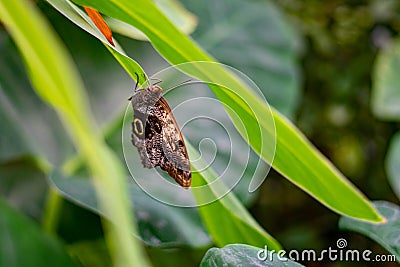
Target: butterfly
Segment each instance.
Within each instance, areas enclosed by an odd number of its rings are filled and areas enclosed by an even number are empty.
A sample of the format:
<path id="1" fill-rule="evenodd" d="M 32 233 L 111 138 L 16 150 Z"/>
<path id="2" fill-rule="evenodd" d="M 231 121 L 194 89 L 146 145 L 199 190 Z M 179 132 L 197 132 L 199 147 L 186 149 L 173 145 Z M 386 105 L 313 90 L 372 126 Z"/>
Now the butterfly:
<path id="1" fill-rule="evenodd" d="M 139 75 L 136 73 L 137 81 L 133 95 L 130 99 L 133 108 L 134 114 L 132 125 L 131 140 L 133 145 L 137 147 L 143 166 L 147 168 L 153 168 L 158 166 L 165 171 L 180 185 L 185 188 L 191 187 L 191 176 L 190 163 L 187 151 L 182 134 L 169 105 L 166 100 L 162 96 L 162 88 L 157 85 L 160 81 L 145 88 L 138 88 L 139 80 Z"/>

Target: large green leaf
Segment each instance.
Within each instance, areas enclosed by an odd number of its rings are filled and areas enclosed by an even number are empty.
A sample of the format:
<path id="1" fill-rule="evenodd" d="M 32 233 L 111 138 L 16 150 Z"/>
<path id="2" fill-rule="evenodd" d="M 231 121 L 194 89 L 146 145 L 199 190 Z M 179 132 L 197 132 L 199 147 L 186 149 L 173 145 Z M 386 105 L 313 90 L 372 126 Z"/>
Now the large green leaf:
<path id="1" fill-rule="evenodd" d="M 30 79 L 38 95 L 54 107 L 73 137 L 74 141 L 81 152 L 96 180 L 96 188 L 102 208 L 111 215 L 113 223 L 106 221 L 108 234 L 106 236 L 113 249 L 112 254 L 115 266 L 133 266 L 135 263 L 144 266 L 148 264 L 139 245 L 127 232 L 135 231 L 128 205 L 127 196 L 124 186 L 124 170 L 116 158 L 99 137 L 91 114 L 89 110 L 88 100 L 83 87 L 70 58 L 48 24 L 32 3 L 25 1 L 13 1 L 7 0 L 0 2 L 0 18 L 12 36 L 17 45 L 26 65 Z"/>
<path id="2" fill-rule="evenodd" d="M 232 66 L 245 73 L 259 85 L 261 90 L 271 105 L 287 116 L 292 118 L 300 100 L 300 80 L 298 58 L 299 57 L 296 46 L 299 42 L 294 29 L 284 18 L 277 8 L 270 1 L 262 1 L 231 0 L 227 1 L 220 1 L 212 5 L 205 1 L 184 1 L 185 6 L 199 17 L 199 26 L 191 36 L 204 48 L 217 58 L 219 62 Z"/>
<path id="3" fill-rule="evenodd" d="M 288 267 L 292 266 L 297 267 L 304 266 L 300 264 L 292 261 L 288 259 L 279 258 L 277 254 L 260 248 L 255 247 L 242 244 L 234 244 L 219 248 L 212 248 L 208 250 L 202 261 L 200 265 L 202 267 L 215 267 L 224 266 L 228 267 L 245 266 L 257 266 L 284 267 Z"/>
<path id="4" fill-rule="evenodd" d="M 389 146 L 385 162 L 386 171 L 388 176 L 389 181 L 394 191 L 397 195 L 400 200 L 400 133 L 398 133 L 394 136 L 393 136 Z"/>
<path id="5" fill-rule="evenodd" d="M 0 199 L 0 255 L 0 266 L 6 266 L 21 267 L 30 266 L 34 267 L 57 266 L 79 266 L 72 261 L 61 244 L 56 240 L 52 238 L 45 233 L 32 221 L 22 216 L 17 212 L 8 206 L 4 201 Z"/>
<path id="6" fill-rule="evenodd" d="M 210 87 L 219 100 L 231 108 L 228 112 L 240 133 L 244 136 L 251 146 L 266 162 L 271 162 L 271 156 L 275 150 L 273 144 L 266 142 L 274 139 L 273 123 L 269 120 L 264 120 L 266 114 L 270 112 L 269 108 L 255 94 L 251 92 L 234 76 L 230 72 L 218 65 L 211 68 L 206 64 L 198 64 L 198 61 L 212 61 L 210 57 L 189 38 L 180 32 L 158 9 L 151 1 L 143 0 L 132 2 L 118 0 L 93 2 L 88 0 L 74 0 L 77 4 L 91 6 L 109 16 L 119 19 L 136 27 L 146 34 L 156 49 L 168 60 L 175 65 L 184 62 L 197 62 L 193 65 L 180 65 L 179 69 L 208 83 L 222 83 L 224 87 L 212 85 Z M 382 220 L 378 213 L 361 193 L 322 155 L 308 141 L 288 120 L 272 108 L 272 113 L 276 126 L 276 155 L 272 163 L 274 168 L 326 206 L 339 213 L 354 217 L 378 222 Z M 235 119 L 232 115 L 233 113 L 238 115 L 240 119 Z"/>
<path id="7" fill-rule="evenodd" d="M 134 204 L 140 237 L 147 245 L 157 247 L 176 247 L 181 246 L 202 247 L 210 245 L 211 241 L 201 222 L 200 218 L 195 208 L 183 208 L 171 206 L 160 202 L 145 193 L 135 183 L 128 183 L 128 189 L 129 199 Z M 104 213 L 99 207 L 96 199 L 95 188 L 93 184 L 89 179 L 85 179 L 81 177 L 66 177 L 58 172 L 53 172 L 49 178 L 51 185 L 55 187 L 65 198 L 77 204 L 109 218 L 110 216 Z"/>
<path id="8" fill-rule="evenodd" d="M 364 221 L 356 220 L 346 217 L 342 217 L 339 222 L 339 226 L 341 229 L 354 231 L 362 234 L 372 239 L 378 243 L 395 256 L 397 261 L 400 263 L 400 238 L 399 240 L 400 232 L 400 208 L 396 205 L 388 202 L 382 201 L 375 201 L 374 204 L 380 213 L 384 216 L 387 221 L 383 224 L 379 224 L 369 223 Z"/>
<path id="9" fill-rule="evenodd" d="M 193 192 L 197 203 L 203 203 L 198 208 L 203 220 L 214 240 L 220 247 L 238 241 L 242 243 L 259 246 L 267 245 L 270 248 L 276 250 L 280 249 L 280 245 L 276 240 L 263 230 L 263 229 L 240 203 L 233 193 L 227 193 L 229 191 L 212 168 L 205 168 L 208 164 L 200 159 L 193 164 L 195 169 L 204 171 L 192 173 L 193 177 Z M 200 158 L 200 156 L 194 148 L 189 144 L 187 144 L 189 155 L 195 158 Z"/>
<path id="10" fill-rule="evenodd" d="M 397 40 L 383 48 L 379 53 L 374 67 L 374 71 L 372 79 L 373 84 L 372 89 L 371 101 L 373 113 L 378 117 L 382 119 L 393 120 L 400 120 L 400 78 L 398 74 L 400 70 L 400 40 Z"/>
<path id="11" fill-rule="evenodd" d="M 114 41 L 116 47 L 108 46 L 108 42 L 105 38 L 93 23 L 87 14 L 77 7 L 68 1 L 62 0 L 46 0 L 61 13 L 80 27 L 85 30 L 89 33 L 102 41 L 103 43 L 107 44 L 107 47 L 112 54 L 124 68 L 132 69 L 135 72 L 129 73 L 133 79 L 136 79 L 136 75 L 133 73 L 138 73 L 138 74 L 143 76 L 144 72 L 139 64 L 135 61 L 126 56 L 124 51 L 119 46 L 118 42 Z"/>

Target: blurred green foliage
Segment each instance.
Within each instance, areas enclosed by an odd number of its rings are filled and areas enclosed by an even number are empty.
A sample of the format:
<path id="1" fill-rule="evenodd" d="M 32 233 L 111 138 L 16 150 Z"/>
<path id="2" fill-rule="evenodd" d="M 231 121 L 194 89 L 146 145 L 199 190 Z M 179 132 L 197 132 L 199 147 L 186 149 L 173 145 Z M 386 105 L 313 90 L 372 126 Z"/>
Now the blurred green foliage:
<path id="1" fill-rule="evenodd" d="M 398 127 L 395 123 L 386 123 L 379 121 L 371 112 L 371 93 L 374 65 L 377 53 L 392 42 L 400 30 L 400 3 L 396 1 L 288 1 L 276 1 L 286 12 L 291 20 L 302 30 L 307 48 L 304 54 L 304 77 L 305 81 L 302 107 L 297 116 L 298 125 L 302 130 L 345 174 L 356 182 L 364 192 L 368 192 L 371 198 L 389 197 L 393 201 L 393 196 L 387 182 L 384 170 L 384 158 L 390 137 Z"/>
<path id="2" fill-rule="evenodd" d="M 292 74 L 288 76 L 288 82 L 298 75 L 303 82 L 302 90 L 293 84 L 291 92 L 281 93 L 277 85 L 275 100 L 271 98 L 271 103 L 282 107 L 282 111 L 289 115 L 305 134 L 326 156 L 370 198 L 399 203 L 388 182 L 384 167 L 390 139 L 400 126 L 398 122 L 383 122 L 375 117 L 371 108 L 371 91 L 377 54 L 395 39 L 400 31 L 400 2 L 393 0 L 350 1 L 280 0 L 274 2 L 285 15 L 287 22 L 297 28 L 300 38 L 289 45 L 302 53 L 301 66 L 291 65 L 285 66 Z M 15 123 L 6 123 L 16 128 L 6 130 L 1 140 L 1 185 L 0 192 L 8 202 L 22 212 L 39 221 L 43 209 L 45 181 L 44 172 L 39 163 L 25 157 L 25 153 L 36 153 L 54 160 L 54 164 L 59 164 L 74 152 L 52 110 L 38 100 L 32 92 L 21 91 L 7 96 L 22 105 L 21 109 L 1 103 L 0 112 L 13 112 Z M 379 245 L 358 234 L 339 232 L 337 222 L 339 217 L 323 207 L 273 171 L 262 187 L 255 202 L 250 210 L 260 224 L 273 233 L 286 248 L 313 248 L 320 250 L 334 245 L 338 238 L 344 236 L 352 247 L 372 250 L 376 253 L 386 253 Z M 98 122 L 103 125 L 120 113 L 129 93 L 126 88 L 131 88 L 131 80 L 98 41 L 78 29 L 44 2 L 39 0 L 39 5 L 69 49 L 77 65 L 91 97 L 91 106 Z M 63 206 L 63 213 L 57 234 L 66 243 L 71 254 L 86 266 L 100 266 L 98 262 L 110 263 L 103 241 L 103 236 L 98 216 L 66 201 Z M 163 249 L 147 247 L 155 266 L 200 264 L 206 248 Z M 149 43 L 132 40 L 116 34 L 116 38 L 147 72 L 152 73 L 166 65 L 165 61 L 155 52 Z M 27 83 L 21 62 L 14 58 L 12 53 L 2 53 L 0 68 L 1 82 L 13 83 L 17 80 Z M 212 54 L 214 46 L 206 40 L 231 42 L 231 49 L 237 49 L 235 39 L 215 40 L 215 36 L 201 36 L 201 27 L 211 27 L 201 21 L 207 21 L 210 12 L 196 12 L 196 3 L 182 3 L 199 18 L 199 31 L 193 34 L 205 48 L 208 44 Z M 226 57 L 221 59 L 244 71 L 252 67 L 252 62 L 234 62 L 227 50 Z M 4 51 L 16 51 L 4 30 L 0 36 L 0 48 Z M 262 71 L 256 66 L 253 79 L 263 81 Z M 21 169 L 32 177 L 31 186 L 20 175 Z M 307 266 L 339 266 L 334 263 L 314 263 Z M 234 37 L 247 36 L 248 32 L 244 26 Z M 45 134 L 49 131 L 59 133 L 49 139 Z M 58 143 L 58 146 L 42 145 L 47 142 Z M 217 17 L 219 8 L 210 8 Z M 5 71 L 11 66 L 14 71 L 10 74 Z M 253 42 L 247 38 L 247 44 L 250 48 Z M 0 117 L 2 123 L 10 117 Z M 288 93 L 287 103 L 282 101 Z M 24 191 L 24 186 L 29 186 L 29 191 Z M 346 267 L 358 264 L 346 263 Z M 217 54 L 219 47 L 214 45 Z"/>
<path id="3" fill-rule="evenodd" d="M 376 58 L 378 54 L 396 40 L 400 31 L 400 1 L 343 1 L 283 0 L 274 2 L 283 9 L 288 18 L 302 33 L 304 42 L 303 51 L 303 76 L 304 82 L 301 107 L 296 115 L 296 123 L 300 128 L 325 155 L 371 199 L 383 199 L 396 203 L 400 203 L 390 187 L 385 170 L 385 158 L 391 137 L 399 128 L 399 122 L 383 122 L 374 116 L 371 106 L 371 98 Z M 301 248 L 317 247 L 323 249 L 333 245 L 339 237 L 346 237 L 350 246 L 357 248 L 368 248 L 377 253 L 386 253 L 380 246 L 357 234 L 338 232 L 336 223 L 338 216 L 326 213 L 325 209 L 297 190 L 287 182 L 271 177 L 268 184 L 262 188 L 260 200 L 252 210 L 256 215 L 272 232 L 279 231 L 278 239 L 286 246 Z M 283 220 L 275 221 L 261 211 L 267 209 Z M 334 263 L 319 263 L 311 266 L 338 266 Z M 347 263 L 339 266 L 360 266 L 356 263 Z M 283 202 L 278 197 L 285 195 Z M 391 85 L 396 86 L 394 80 Z"/>

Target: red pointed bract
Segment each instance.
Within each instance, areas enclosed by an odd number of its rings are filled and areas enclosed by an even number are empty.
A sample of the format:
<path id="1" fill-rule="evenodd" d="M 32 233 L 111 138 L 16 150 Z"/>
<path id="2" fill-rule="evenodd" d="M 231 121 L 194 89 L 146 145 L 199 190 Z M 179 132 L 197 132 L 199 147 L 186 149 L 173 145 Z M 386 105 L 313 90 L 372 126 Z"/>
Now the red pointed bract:
<path id="1" fill-rule="evenodd" d="M 90 18 L 96 26 L 105 37 L 111 45 L 115 46 L 112 37 L 112 32 L 103 18 L 98 11 L 92 8 L 84 6 L 85 11 L 86 11 Z"/>

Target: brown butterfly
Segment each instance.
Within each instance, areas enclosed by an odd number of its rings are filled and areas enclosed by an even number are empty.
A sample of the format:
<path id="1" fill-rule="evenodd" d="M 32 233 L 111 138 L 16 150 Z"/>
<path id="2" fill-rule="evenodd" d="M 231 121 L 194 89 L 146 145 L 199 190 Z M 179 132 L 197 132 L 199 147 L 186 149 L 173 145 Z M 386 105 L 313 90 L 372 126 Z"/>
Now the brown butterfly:
<path id="1" fill-rule="evenodd" d="M 130 99 L 134 112 L 134 118 L 132 124 L 132 131 L 131 136 L 133 145 L 137 147 L 143 165 L 147 168 L 153 168 L 158 166 L 165 171 L 180 185 L 185 188 L 191 187 L 191 174 L 189 158 L 181 132 L 169 105 L 162 96 L 162 88 L 156 83 L 145 88 L 138 88 L 139 80 L 137 73 L 137 82 L 135 87 L 134 94 Z"/>

